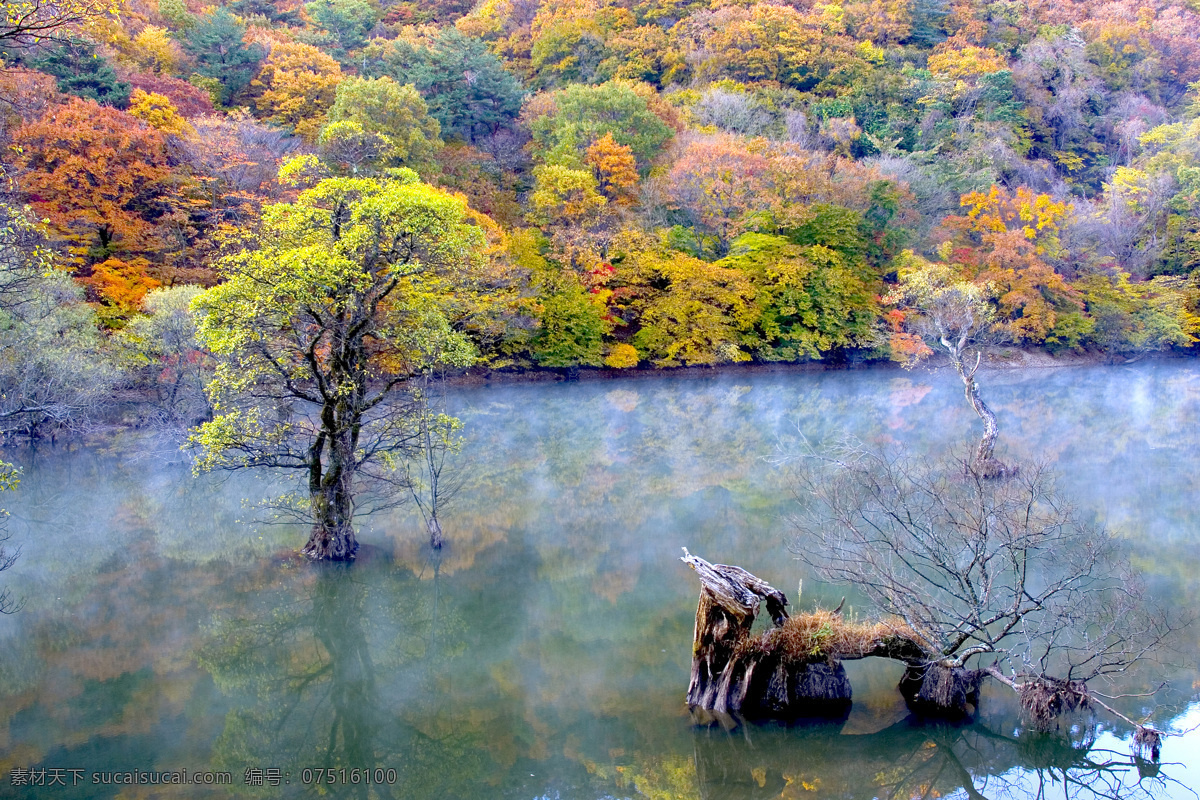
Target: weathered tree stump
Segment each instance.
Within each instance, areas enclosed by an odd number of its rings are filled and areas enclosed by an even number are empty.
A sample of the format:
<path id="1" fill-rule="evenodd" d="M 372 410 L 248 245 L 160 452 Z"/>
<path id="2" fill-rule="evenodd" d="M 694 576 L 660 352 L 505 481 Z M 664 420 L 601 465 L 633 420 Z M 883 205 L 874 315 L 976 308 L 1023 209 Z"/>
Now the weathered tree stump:
<path id="1" fill-rule="evenodd" d="M 692 669 L 687 696 L 688 707 L 723 714 L 741 713 L 746 715 L 782 718 L 844 714 L 850 707 L 851 687 L 841 662 L 813 651 L 800 658 L 776 645 L 768 634 L 752 638 L 750 630 L 764 600 L 776 630 L 788 620 L 786 595 L 740 567 L 710 563 L 685 551 L 682 560 L 696 572 L 702 582 L 694 632 Z"/>
<path id="2" fill-rule="evenodd" d="M 909 709 L 917 714 L 945 719 L 964 719 L 973 715 L 978 708 L 980 689 L 986 672 L 962 667 L 947 667 L 936 663 L 928 664 L 915 664 L 909 663 L 898 687 Z"/>

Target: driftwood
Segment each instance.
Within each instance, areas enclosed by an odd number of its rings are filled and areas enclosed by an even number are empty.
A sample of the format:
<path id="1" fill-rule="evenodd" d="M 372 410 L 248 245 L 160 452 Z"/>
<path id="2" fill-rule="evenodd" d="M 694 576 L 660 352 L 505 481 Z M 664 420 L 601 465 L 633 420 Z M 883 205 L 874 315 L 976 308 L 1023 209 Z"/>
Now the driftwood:
<path id="1" fill-rule="evenodd" d="M 976 708 L 984 672 L 939 664 L 940 656 L 914 632 L 900 622 L 857 623 L 843 620 L 840 609 L 789 616 L 786 610 L 787 598 L 782 592 L 740 567 L 712 563 L 686 552 L 681 559 L 697 573 L 702 585 L 697 607 L 691 674 L 686 701 L 693 712 L 708 712 L 717 720 L 729 714 L 787 719 L 801 717 L 844 715 L 849 709 L 853 693 L 842 661 L 877 656 L 902 661 L 907 668 L 899 688 L 909 707 L 918 713 L 950 718 L 967 716 Z M 774 626 L 755 637 L 751 635 L 751 628 L 764 601 Z"/>
<path id="2" fill-rule="evenodd" d="M 828 715 L 848 712 L 852 691 L 843 665 L 818 653 L 798 660 L 781 648 L 762 646 L 763 640 L 751 638 L 751 628 L 763 601 L 776 629 L 782 629 L 788 620 L 786 595 L 740 567 L 712 563 L 686 552 L 682 560 L 695 570 L 702 583 L 697 609 L 693 648 L 693 662 L 687 697 L 689 707 L 720 715 L 738 713 L 779 718 Z"/>
<path id="3" fill-rule="evenodd" d="M 971 650 L 950 657 L 940 652 L 911 628 L 897 619 L 866 623 L 843 620 L 841 613 L 845 600 L 833 611 L 819 610 L 789 617 L 786 595 L 740 567 L 711 563 L 684 550 L 682 560 L 697 573 L 701 583 L 694 633 L 692 669 L 686 698 L 695 722 L 737 727 L 737 716 L 783 718 L 844 716 L 850 709 L 852 691 L 842 661 L 878 656 L 904 662 L 906 669 L 898 687 L 911 711 L 944 719 L 969 718 L 978 708 L 982 680 L 988 676 L 1018 692 L 1025 713 L 1035 730 L 1047 730 L 1062 714 L 1099 707 L 1134 727 L 1134 754 L 1139 763 L 1156 764 L 1165 732 L 1126 717 L 1089 691 L 1085 682 L 1040 675 L 1010 676 L 993 666 L 972 670 L 963 665 Z M 763 601 L 774 625 L 755 637 L 750 632 Z"/>

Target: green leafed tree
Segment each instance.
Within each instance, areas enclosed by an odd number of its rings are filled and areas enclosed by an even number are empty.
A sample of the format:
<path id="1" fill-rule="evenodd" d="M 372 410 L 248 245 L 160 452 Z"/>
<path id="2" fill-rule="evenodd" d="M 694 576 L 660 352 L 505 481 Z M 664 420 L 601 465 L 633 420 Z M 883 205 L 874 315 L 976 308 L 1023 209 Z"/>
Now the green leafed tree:
<path id="1" fill-rule="evenodd" d="M 186 52 L 196 61 L 196 72 L 202 77 L 221 81 L 222 90 L 221 101 L 227 105 L 241 92 L 248 87 L 260 64 L 266 56 L 265 48 L 256 43 L 247 46 L 243 40 L 247 29 L 227 9 L 219 8 L 212 13 L 200 18 L 188 32 L 183 44 Z"/>
<path id="2" fill-rule="evenodd" d="M 565 272 L 544 281 L 541 293 L 540 328 L 533 342 L 534 357 L 540 365 L 552 367 L 598 366 L 603 360 L 603 337 L 609 327 L 603 318 L 603 307 L 592 300 L 574 276 Z"/>
<path id="3" fill-rule="evenodd" d="M 818 244 L 802 247 L 779 237 L 760 234 L 746 234 L 734 241 L 731 255 L 717 263 L 743 272 L 754 284 L 760 313 L 757 325 L 761 340 L 757 355 L 768 360 L 796 360 L 804 358 L 820 358 L 832 350 L 860 346 L 870 341 L 879 311 L 874 288 L 854 262 L 833 248 Z"/>
<path id="4" fill-rule="evenodd" d="M 247 234 L 243 249 L 218 262 L 225 281 L 198 297 L 193 306 L 200 314 L 198 338 L 219 360 L 209 391 L 215 417 L 194 431 L 190 441 L 199 449 L 197 469 L 275 468 L 298 471 L 305 477 L 313 526 L 303 553 L 314 560 L 352 560 L 357 548 L 353 525 L 357 495 L 373 479 L 398 481 L 396 468 L 419 442 L 420 407 L 406 390 L 409 378 L 443 365 L 466 366 L 474 360 L 473 346 L 448 322 L 446 308 L 482 263 L 483 235 L 463 200 L 420 182 L 410 170 L 388 180 L 330 178 L 300 193 L 295 202 L 266 206 L 256 234 Z"/>
<path id="5" fill-rule="evenodd" d="M 413 84 L 425 99 L 430 113 L 440 124 L 444 135 L 470 142 L 477 142 L 513 124 L 520 113 L 524 92 L 520 82 L 487 47 L 483 41 L 465 35 L 452 28 L 447 28 L 426 44 L 397 39 L 374 48 L 376 57 L 366 68 L 365 74 L 391 77 L 401 84 Z"/>
<path id="6" fill-rule="evenodd" d="M 440 146 L 440 128 L 437 121 L 429 116 L 427 105 L 412 85 L 402 85 L 387 77 L 374 79 L 350 78 L 338 85 L 335 101 L 328 113 L 329 123 L 350 122 L 357 123 L 365 133 L 386 137 L 390 147 L 388 157 L 392 163 L 416 167 L 429 163 L 436 148 Z"/>
<path id="7" fill-rule="evenodd" d="M 331 40 L 327 49 L 336 57 L 344 62 L 351 51 L 360 48 L 366 43 L 368 35 L 382 16 L 379 3 L 372 0 L 315 0 L 305 5 L 305 9 L 312 20 L 330 35 Z"/>
<path id="8" fill-rule="evenodd" d="M 617 144 L 631 148 L 639 170 L 645 173 L 653 159 L 674 136 L 674 130 L 650 109 L 646 98 L 630 82 L 615 80 L 598 86 L 573 85 L 542 98 L 540 102 L 532 104 L 528 120 L 537 154 L 544 162 L 577 168 L 582 167 L 587 148 L 606 134 L 610 134 Z"/>
<path id="9" fill-rule="evenodd" d="M 69 40 L 50 50 L 42 57 L 33 61 L 33 65 L 39 70 L 55 77 L 59 91 L 82 98 L 94 100 L 98 103 L 124 109 L 129 105 L 130 85 L 119 80 L 115 70 L 110 62 L 96 53 L 94 44 L 80 40 Z"/>

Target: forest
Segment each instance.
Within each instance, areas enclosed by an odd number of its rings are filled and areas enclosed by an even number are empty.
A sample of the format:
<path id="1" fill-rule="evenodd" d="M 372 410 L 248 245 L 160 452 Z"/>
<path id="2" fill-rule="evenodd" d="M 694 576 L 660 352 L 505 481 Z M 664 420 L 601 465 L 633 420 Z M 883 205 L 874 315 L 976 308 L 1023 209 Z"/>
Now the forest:
<path id="1" fill-rule="evenodd" d="M 911 322 L 931 286 L 972 292 L 1008 347 L 1125 358 L 1193 347 L 1200 337 L 1200 8 L 1192 1 L 847 0 L 843 3 L 662 0 L 434 0 L 427 2 L 234 0 L 223 7 L 179 0 L 6 0 L 0 22 L 4 353 L 0 417 L 9 431 L 69 424 L 122 390 L 157 397 L 159 414 L 192 423 L 213 413 L 203 389 L 213 373 L 214 342 L 195 338 L 202 293 L 226 283 L 249 253 L 264 254 L 310 210 L 406 184 L 454 212 L 470 230 L 469 256 L 458 269 L 408 276 L 396 296 L 395 334 L 410 343 L 377 362 L 386 376 L 413 376 L 435 364 L 496 370 L 604 368 L 615 370 L 721 364 L 919 358 L 929 346 Z M 300 235 L 290 253 L 313 245 Z"/>

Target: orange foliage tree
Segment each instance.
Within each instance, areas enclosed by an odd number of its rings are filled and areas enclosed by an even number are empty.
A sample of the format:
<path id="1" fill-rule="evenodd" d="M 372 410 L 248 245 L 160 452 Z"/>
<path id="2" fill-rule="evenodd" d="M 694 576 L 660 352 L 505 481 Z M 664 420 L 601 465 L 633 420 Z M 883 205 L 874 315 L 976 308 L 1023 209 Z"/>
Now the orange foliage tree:
<path id="1" fill-rule="evenodd" d="M 707 243 L 717 255 L 724 255 L 732 238 L 741 232 L 742 221 L 749 212 L 766 209 L 770 203 L 765 192 L 769 162 L 764 156 L 748 151 L 740 141 L 729 136 L 691 140 L 668 174 L 668 193 L 675 204 L 689 215 L 697 240 L 703 245 Z"/>
<path id="2" fill-rule="evenodd" d="M 962 196 L 961 203 L 968 210 L 965 216 L 947 218 L 947 227 L 958 231 L 962 247 L 946 250 L 952 259 L 974 273 L 976 282 L 990 285 L 995 295 L 1002 322 L 1017 341 L 1041 343 L 1053 329 L 1062 311 L 1078 311 L 1082 307 L 1077 294 L 1045 259 L 1059 256 L 1062 250 L 1058 235 L 1061 224 L 1071 212 L 1068 203 L 1020 186 L 1014 193 L 994 185 L 988 192 L 973 192 Z"/>
<path id="3" fill-rule="evenodd" d="M 631 147 L 617 143 L 609 132 L 593 142 L 586 152 L 585 163 L 591 167 L 601 193 L 609 199 L 622 204 L 631 204 L 634 200 L 634 190 L 638 182 L 636 163 Z"/>
<path id="4" fill-rule="evenodd" d="M 14 135 L 20 181 L 38 214 L 48 219 L 54 232 L 68 243 L 72 261 L 81 266 L 93 261 L 102 261 L 115 252 L 152 253 L 159 245 L 153 221 L 163 210 L 161 206 L 171 175 L 163 135 L 129 114 L 76 97 L 63 106 L 50 109 L 41 118 L 18 129 Z"/>
<path id="5" fill-rule="evenodd" d="M 137 258 L 128 262 L 115 258 L 110 258 L 93 267 L 90 276 L 80 279 L 82 283 L 95 293 L 101 304 L 124 316 L 136 311 L 141 307 L 142 301 L 148 292 L 162 285 L 159 281 L 147 275 L 147 271 L 152 266 L 145 259 Z"/>

